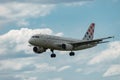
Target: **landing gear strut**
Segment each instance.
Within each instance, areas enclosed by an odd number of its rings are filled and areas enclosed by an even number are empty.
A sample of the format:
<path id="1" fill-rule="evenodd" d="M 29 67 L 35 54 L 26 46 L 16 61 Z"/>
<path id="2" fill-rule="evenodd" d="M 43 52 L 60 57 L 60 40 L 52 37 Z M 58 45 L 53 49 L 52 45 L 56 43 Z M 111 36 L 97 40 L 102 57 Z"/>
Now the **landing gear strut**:
<path id="1" fill-rule="evenodd" d="M 70 56 L 74 56 L 75 54 L 75 53 L 71 51 L 69 54 Z"/>
<path id="2" fill-rule="evenodd" d="M 56 57 L 56 53 L 55 55 L 54 50 L 51 49 L 52 55 L 51 53 L 51 58 L 55 58 Z"/>

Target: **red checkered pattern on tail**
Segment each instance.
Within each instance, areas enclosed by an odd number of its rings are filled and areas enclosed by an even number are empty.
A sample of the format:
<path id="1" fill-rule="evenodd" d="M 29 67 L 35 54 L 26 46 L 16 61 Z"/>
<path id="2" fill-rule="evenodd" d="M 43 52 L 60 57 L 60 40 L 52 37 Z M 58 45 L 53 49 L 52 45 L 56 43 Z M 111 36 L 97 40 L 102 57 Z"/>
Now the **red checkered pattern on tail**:
<path id="1" fill-rule="evenodd" d="M 83 39 L 84 40 L 93 40 L 94 34 L 95 23 L 91 23 L 91 24 L 86 33 Z"/>

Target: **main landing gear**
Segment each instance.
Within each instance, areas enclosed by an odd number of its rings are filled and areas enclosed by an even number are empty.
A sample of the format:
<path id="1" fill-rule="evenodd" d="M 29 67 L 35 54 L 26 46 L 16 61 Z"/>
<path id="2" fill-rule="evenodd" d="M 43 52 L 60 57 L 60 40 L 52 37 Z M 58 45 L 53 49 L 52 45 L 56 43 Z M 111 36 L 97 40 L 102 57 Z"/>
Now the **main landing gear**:
<path id="1" fill-rule="evenodd" d="M 51 58 L 55 58 L 56 57 L 56 53 L 55 55 L 54 50 L 51 49 L 52 55 L 51 53 Z"/>
<path id="2" fill-rule="evenodd" d="M 55 58 L 56 57 L 56 53 L 55 55 L 54 50 L 51 49 L 52 55 L 51 53 L 51 58 Z M 75 54 L 75 53 L 71 51 L 69 54 L 70 56 L 74 56 Z"/>
<path id="3" fill-rule="evenodd" d="M 70 56 L 74 56 L 75 54 L 75 53 L 71 51 L 69 54 Z"/>

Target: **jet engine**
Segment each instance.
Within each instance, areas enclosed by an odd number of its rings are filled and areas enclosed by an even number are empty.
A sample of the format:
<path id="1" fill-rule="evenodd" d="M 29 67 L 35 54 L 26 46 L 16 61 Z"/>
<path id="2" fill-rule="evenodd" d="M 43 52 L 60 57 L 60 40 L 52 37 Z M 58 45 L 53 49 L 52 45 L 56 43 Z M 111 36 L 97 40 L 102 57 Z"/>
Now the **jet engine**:
<path id="1" fill-rule="evenodd" d="M 47 50 L 42 47 L 33 47 L 33 50 L 34 52 L 39 54 L 45 52 Z"/>
<path id="2" fill-rule="evenodd" d="M 62 48 L 65 50 L 72 50 L 73 48 L 74 47 L 70 44 L 62 44 Z"/>

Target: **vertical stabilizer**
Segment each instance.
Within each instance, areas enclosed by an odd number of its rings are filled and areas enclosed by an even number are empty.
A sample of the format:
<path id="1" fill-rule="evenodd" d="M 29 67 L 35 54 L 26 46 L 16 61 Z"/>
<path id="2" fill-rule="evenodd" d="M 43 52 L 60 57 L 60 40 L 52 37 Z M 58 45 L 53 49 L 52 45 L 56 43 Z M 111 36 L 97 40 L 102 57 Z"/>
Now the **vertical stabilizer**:
<path id="1" fill-rule="evenodd" d="M 91 24 L 88 29 L 84 37 L 83 36 L 83 40 L 93 40 L 94 36 L 95 23 L 91 23 Z"/>

